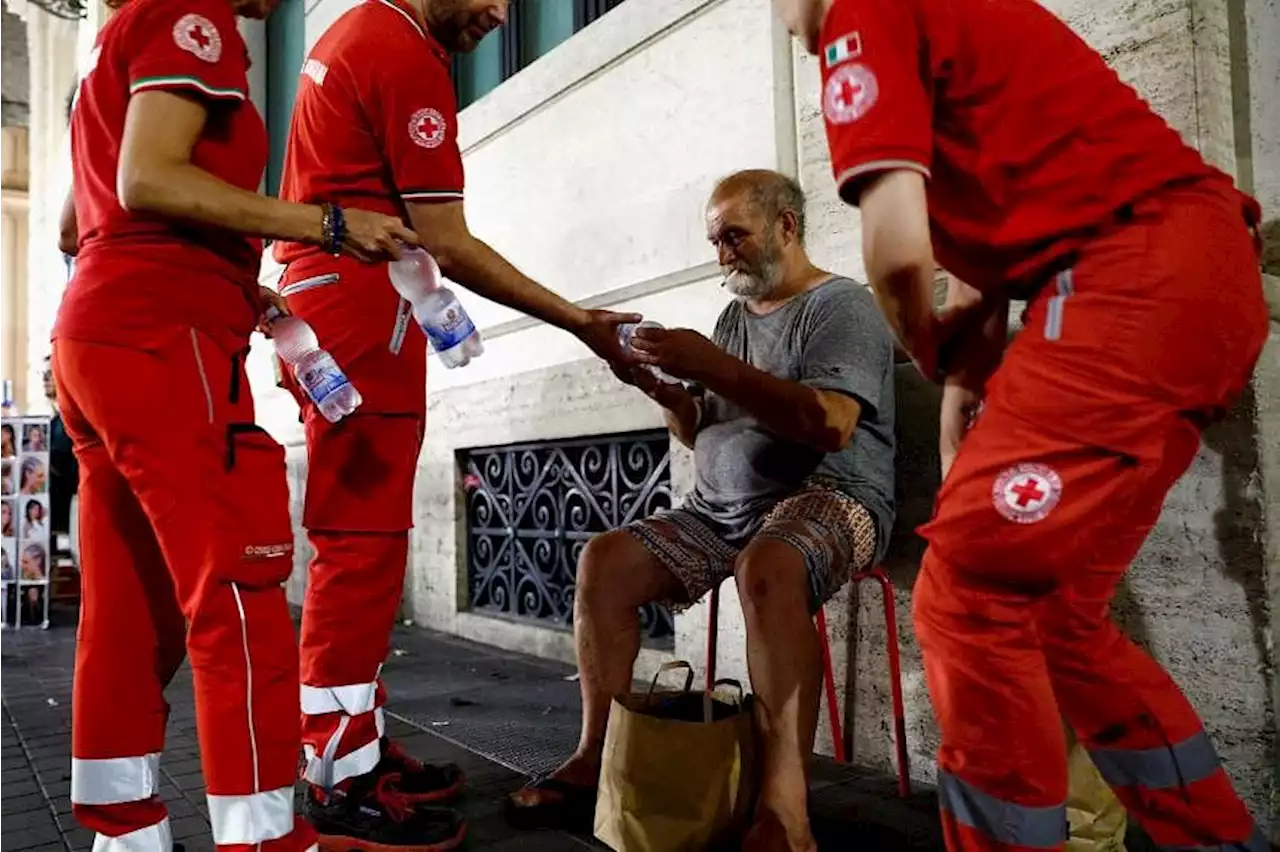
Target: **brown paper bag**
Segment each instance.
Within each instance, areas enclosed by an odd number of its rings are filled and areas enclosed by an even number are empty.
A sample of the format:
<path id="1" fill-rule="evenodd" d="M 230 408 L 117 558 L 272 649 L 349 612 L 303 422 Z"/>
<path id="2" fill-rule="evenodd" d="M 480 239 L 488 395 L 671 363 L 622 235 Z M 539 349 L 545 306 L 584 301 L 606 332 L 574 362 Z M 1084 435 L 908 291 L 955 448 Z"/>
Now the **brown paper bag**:
<path id="1" fill-rule="evenodd" d="M 1125 852 L 1125 840 L 1127 825 L 1127 811 L 1099 773 L 1085 749 L 1076 740 L 1069 726 L 1067 730 L 1069 753 L 1069 793 L 1067 803 L 1070 836 L 1063 852 Z"/>
<path id="2" fill-rule="evenodd" d="M 699 852 L 729 840 L 745 828 L 758 789 L 753 754 L 752 700 L 735 681 L 716 682 L 736 687 L 736 694 L 717 690 L 712 694 L 690 691 L 694 672 L 688 662 L 671 662 L 660 668 L 647 692 L 616 696 L 610 709 L 594 822 L 595 837 L 619 852 Z M 677 668 L 688 671 L 683 691 L 654 691 L 661 673 Z"/>

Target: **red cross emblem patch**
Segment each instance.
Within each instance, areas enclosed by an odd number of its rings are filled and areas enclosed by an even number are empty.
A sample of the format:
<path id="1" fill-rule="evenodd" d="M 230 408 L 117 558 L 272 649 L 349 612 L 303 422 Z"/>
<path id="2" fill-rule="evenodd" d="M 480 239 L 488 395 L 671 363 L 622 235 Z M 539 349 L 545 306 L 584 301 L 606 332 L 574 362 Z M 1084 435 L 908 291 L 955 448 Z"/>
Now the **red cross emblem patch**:
<path id="1" fill-rule="evenodd" d="M 874 105 L 878 98 L 878 81 L 871 69 L 860 63 L 838 65 L 831 73 L 824 88 L 823 110 L 827 120 L 834 124 L 852 123 L 865 115 Z"/>
<path id="2" fill-rule="evenodd" d="M 430 149 L 438 147 L 445 139 L 447 125 L 443 116 L 438 110 L 431 108 L 422 108 L 413 113 L 409 121 L 408 130 L 411 140 L 416 144 L 424 148 Z"/>
<path id="3" fill-rule="evenodd" d="M 221 56 L 222 42 L 217 29 L 209 19 L 197 14 L 185 14 L 175 23 L 172 33 L 175 44 L 181 49 L 186 51 L 209 63 L 216 63 Z"/>
<path id="4" fill-rule="evenodd" d="M 1062 483 L 1059 474 L 1052 468 L 1042 464 L 1029 463 L 1016 465 L 1007 469 L 996 478 L 992 488 L 993 503 L 997 511 L 1008 520 L 1022 524 L 1032 524 L 1044 519 L 1058 503 L 1061 497 Z"/>

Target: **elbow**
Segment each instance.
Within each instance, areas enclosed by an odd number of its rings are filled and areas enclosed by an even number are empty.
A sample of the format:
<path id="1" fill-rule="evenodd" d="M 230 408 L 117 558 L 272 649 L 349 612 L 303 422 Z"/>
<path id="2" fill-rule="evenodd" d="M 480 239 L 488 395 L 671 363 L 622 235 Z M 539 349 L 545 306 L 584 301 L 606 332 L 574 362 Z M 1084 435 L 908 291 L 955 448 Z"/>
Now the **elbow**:
<path id="1" fill-rule="evenodd" d="M 78 236 L 74 230 L 63 228 L 60 233 L 57 245 L 61 253 L 70 256 L 76 256 L 78 249 Z"/>
<path id="2" fill-rule="evenodd" d="M 117 177 L 117 197 L 122 208 L 131 213 L 156 212 L 159 201 L 163 196 L 162 186 L 164 182 L 148 170 L 133 168 L 120 170 Z"/>
<path id="3" fill-rule="evenodd" d="M 820 396 L 804 420 L 810 425 L 806 430 L 809 445 L 824 453 L 833 453 L 841 451 L 847 447 L 852 440 L 856 430 L 860 409 L 854 412 L 846 411 L 847 406 L 836 407 L 830 405 Z"/>
<path id="4" fill-rule="evenodd" d="M 922 251 L 908 252 L 895 252 L 886 257 L 882 254 L 874 259 L 868 256 L 867 263 L 868 275 L 875 287 L 891 292 L 907 291 L 917 286 L 920 281 L 933 276 L 935 267 L 931 252 L 926 249 Z"/>
<path id="5" fill-rule="evenodd" d="M 824 425 L 815 434 L 813 442 L 815 448 L 825 453 L 833 453 L 843 451 L 852 440 L 855 429 L 854 425 L 850 424 L 829 423 Z"/>
<path id="6" fill-rule="evenodd" d="M 427 249 L 435 260 L 443 276 L 451 281 L 459 281 L 459 275 L 465 276 L 459 252 L 451 248 L 428 247 Z"/>
<path id="7" fill-rule="evenodd" d="M 469 234 L 444 235 L 424 233 L 421 229 L 415 228 L 423 242 L 423 247 L 431 254 L 444 277 L 454 281 L 467 280 L 467 245 Z"/>

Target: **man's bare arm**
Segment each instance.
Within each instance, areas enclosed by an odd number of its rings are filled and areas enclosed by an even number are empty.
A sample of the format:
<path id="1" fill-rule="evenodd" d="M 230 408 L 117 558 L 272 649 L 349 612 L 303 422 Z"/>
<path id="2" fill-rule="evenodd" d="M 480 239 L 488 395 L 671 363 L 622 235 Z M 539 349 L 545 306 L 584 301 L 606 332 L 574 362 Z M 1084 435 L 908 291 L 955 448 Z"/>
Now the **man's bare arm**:
<path id="1" fill-rule="evenodd" d="M 618 366 L 627 361 L 618 341 L 617 324 L 624 322 L 638 322 L 641 316 L 580 308 L 551 291 L 521 272 L 494 249 L 471 233 L 465 219 L 462 202 L 410 203 L 408 209 L 411 225 L 420 235 L 424 246 L 433 256 L 445 276 L 478 294 L 570 332 L 579 338 L 598 355 L 615 365 L 615 373 L 621 377 Z"/>
<path id="2" fill-rule="evenodd" d="M 944 383 L 940 414 L 939 446 L 942 476 L 946 476 L 958 452 L 960 443 L 983 396 L 986 382 L 1000 361 L 1007 339 L 1008 299 L 994 297 L 983 311 L 987 314 L 981 323 L 969 326 L 959 332 L 952 344 L 952 366 Z M 982 293 L 949 274 L 946 310 L 972 310 L 983 301 Z"/>
<path id="3" fill-rule="evenodd" d="M 864 260 L 872 290 L 899 344 L 917 363 L 929 378 L 933 378 L 937 348 L 937 322 L 933 310 L 933 286 L 935 267 L 930 238 L 927 202 L 923 175 L 914 170 L 902 169 L 883 173 L 869 182 L 860 195 Z"/>
<path id="4" fill-rule="evenodd" d="M 669 431 L 676 437 L 679 442 L 690 449 L 693 449 L 700 424 L 702 401 L 682 389 L 675 392 L 682 397 L 669 408 L 664 402 L 664 414 Z"/>
<path id="5" fill-rule="evenodd" d="M 518 270 L 494 249 L 471 233 L 464 215 L 462 202 L 409 203 L 410 225 L 419 233 L 425 248 L 432 254 L 444 275 L 482 296 L 574 333 L 591 321 L 588 312 L 547 289 Z"/>

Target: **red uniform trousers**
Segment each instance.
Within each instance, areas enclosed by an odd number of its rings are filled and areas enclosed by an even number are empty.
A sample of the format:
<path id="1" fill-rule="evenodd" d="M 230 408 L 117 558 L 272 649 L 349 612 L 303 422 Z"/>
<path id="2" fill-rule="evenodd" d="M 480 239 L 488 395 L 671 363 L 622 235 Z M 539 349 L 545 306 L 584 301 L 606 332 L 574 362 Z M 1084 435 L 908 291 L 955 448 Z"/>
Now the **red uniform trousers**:
<path id="1" fill-rule="evenodd" d="M 1256 253 L 1236 195 L 1214 184 L 1169 190 L 1139 204 L 1083 249 L 1076 263 L 1032 298 L 1022 330 L 992 380 L 983 413 L 965 440 L 939 495 L 934 519 L 921 530 L 929 543 L 914 596 L 914 624 L 923 649 L 928 685 L 940 725 L 939 790 L 947 847 L 951 850 L 1059 849 L 1066 840 L 1067 759 L 1059 712 L 1068 720 L 1105 779 L 1161 849 L 1265 850 L 1268 846 L 1226 775 L 1196 713 L 1167 673 L 1118 629 L 1107 613 L 1117 585 L 1157 519 L 1167 493 L 1195 458 L 1203 425 L 1223 413 L 1245 386 L 1268 335 Z"/>
<path id="2" fill-rule="evenodd" d="M 301 632 L 301 705 L 305 779 L 326 789 L 373 770 L 381 758 L 386 693 L 378 675 L 388 651 L 407 566 L 414 483 L 425 418 L 425 337 L 391 286 L 383 263 L 373 266 L 324 256 L 290 264 L 281 286 L 292 311 L 306 320 L 364 398 L 360 409 L 334 425 L 325 420 L 285 370 L 286 383 L 301 405 L 308 448 L 308 468 L 304 520 L 315 553 L 309 565 Z"/>
<path id="3" fill-rule="evenodd" d="M 153 352 L 59 338 L 53 358 L 60 408 L 79 461 L 82 594 L 74 688 L 71 798 L 76 819 L 98 833 L 97 852 L 169 852 L 173 844 L 165 807 L 156 793 L 168 711 L 163 691 L 188 653 L 193 669 L 198 735 L 214 841 L 222 850 L 302 850 L 314 845 L 312 829 L 294 817 L 293 788 L 299 744 L 296 640 L 282 585 L 291 569 L 292 539 L 283 449 L 256 425 L 242 358 L 229 354 L 196 329 L 178 329 Z"/>

